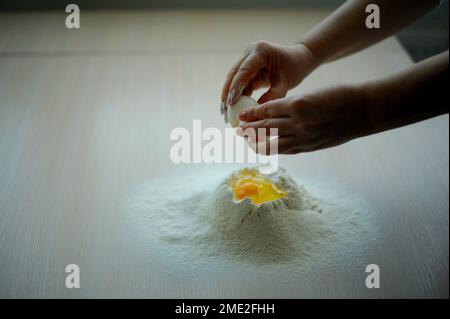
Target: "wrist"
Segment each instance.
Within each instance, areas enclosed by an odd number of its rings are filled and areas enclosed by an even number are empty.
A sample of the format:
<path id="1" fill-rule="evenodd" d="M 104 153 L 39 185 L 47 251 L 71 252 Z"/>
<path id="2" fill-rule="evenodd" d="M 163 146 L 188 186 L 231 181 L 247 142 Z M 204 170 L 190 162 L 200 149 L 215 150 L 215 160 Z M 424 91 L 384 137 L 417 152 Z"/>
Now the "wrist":
<path id="1" fill-rule="evenodd" d="M 362 105 L 364 116 L 364 122 L 369 133 L 374 133 L 378 131 L 379 125 L 379 121 L 375 111 L 377 103 L 375 97 L 374 87 L 373 83 L 369 82 L 358 86 L 361 97 Z"/>
<path id="2" fill-rule="evenodd" d="M 306 72 L 308 75 L 312 72 L 321 65 L 321 64 L 315 54 L 305 42 L 299 42 L 293 46 L 298 58 L 298 60 L 300 63 L 302 68 L 303 68 L 307 67 Z"/>
<path id="3" fill-rule="evenodd" d="M 299 42 L 299 44 L 303 46 L 308 52 L 309 54 L 312 58 L 314 64 L 314 68 L 316 68 L 326 62 L 321 55 L 320 52 L 317 52 L 317 48 L 315 48 L 314 43 L 314 41 L 309 41 L 311 40 L 307 37 Z"/>

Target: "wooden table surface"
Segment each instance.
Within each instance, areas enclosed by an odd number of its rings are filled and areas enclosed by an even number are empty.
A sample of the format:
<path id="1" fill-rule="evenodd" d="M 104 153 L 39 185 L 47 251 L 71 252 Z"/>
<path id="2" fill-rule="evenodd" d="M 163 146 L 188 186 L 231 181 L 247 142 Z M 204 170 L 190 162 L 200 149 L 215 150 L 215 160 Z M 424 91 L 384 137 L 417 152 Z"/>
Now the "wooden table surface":
<path id="1" fill-rule="evenodd" d="M 376 250 L 369 252 L 369 260 L 381 268 L 381 288 L 369 290 L 364 285 L 364 268 L 360 272 L 318 273 L 306 278 L 288 281 L 276 277 L 244 276 L 237 274 L 221 274 L 189 275 L 168 273 L 152 264 L 152 254 L 139 244 L 138 234 L 123 221 L 127 212 L 123 201 L 137 185 L 170 171 L 175 166 L 169 160 L 169 132 L 176 126 L 192 127 L 192 119 L 202 119 L 205 126 L 225 127 L 218 112 L 220 90 L 226 72 L 248 43 L 262 39 L 283 43 L 293 43 L 328 14 L 322 11 L 172 11 L 109 12 L 81 12 L 81 30 L 69 30 L 64 27 L 65 12 L 19 13 L 0 13 L 0 297 L 148 297 L 281 298 L 324 297 L 448 297 L 449 196 L 449 117 L 443 116 L 413 125 L 351 142 L 340 147 L 313 153 L 281 158 L 281 165 L 300 176 L 337 181 L 367 200 L 378 214 L 383 232 L 383 241 Z M 353 83 L 393 73 L 411 65 L 411 60 L 396 39 L 392 38 L 349 58 L 322 67 L 289 94 L 300 93 L 333 83 Z M 79 264 L 81 271 L 81 289 L 65 288 L 65 266 L 72 263 Z"/>

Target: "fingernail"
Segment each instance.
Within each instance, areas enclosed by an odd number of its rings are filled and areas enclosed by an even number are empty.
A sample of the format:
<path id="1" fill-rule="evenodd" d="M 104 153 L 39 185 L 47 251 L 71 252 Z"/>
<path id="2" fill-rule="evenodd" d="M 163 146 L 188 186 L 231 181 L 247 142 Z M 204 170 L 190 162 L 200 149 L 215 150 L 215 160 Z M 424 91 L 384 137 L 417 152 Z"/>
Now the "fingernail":
<path id="1" fill-rule="evenodd" d="M 220 105 L 220 112 L 222 116 L 224 114 L 224 110 L 225 106 L 224 107 L 224 102 L 222 101 Z"/>
<path id="2" fill-rule="evenodd" d="M 242 94 L 245 88 L 243 85 L 240 85 L 239 88 L 239 95 L 243 95 Z"/>
<path id="3" fill-rule="evenodd" d="M 237 103 L 239 98 L 239 96 L 240 98 L 244 89 L 244 87 L 243 86 L 239 86 L 238 89 L 238 94 L 235 93 L 237 92 L 233 89 L 232 91 L 231 100 L 229 104 L 229 105 L 233 105 Z"/>
<path id="4" fill-rule="evenodd" d="M 227 99 L 227 104 L 230 106 L 234 104 L 234 101 L 235 89 L 232 89 L 229 93 Z"/>

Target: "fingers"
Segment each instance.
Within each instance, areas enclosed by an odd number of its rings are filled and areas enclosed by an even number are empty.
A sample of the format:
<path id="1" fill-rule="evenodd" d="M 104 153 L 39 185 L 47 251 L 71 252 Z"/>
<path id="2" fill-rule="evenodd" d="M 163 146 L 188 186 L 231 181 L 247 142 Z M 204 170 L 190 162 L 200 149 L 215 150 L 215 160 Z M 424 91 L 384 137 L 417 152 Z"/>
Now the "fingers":
<path id="1" fill-rule="evenodd" d="M 226 104 L 230 105 L 234 105 L 238 101 L 244 90 L 250 82 L 266 64 L 265 55 L 259 52 L 253 51 L 243 60 L 237 71 L 231 81 L 228 92 Z"/>
<path id="2" fill-rule="evenodd" d="M 285 97 L 285 96 L 287 92 L 286 88 L 283 85 L 279 84 L 277 85 L 272 87 L 259 98 L 258 103 L 262 104 L 271 100 L 273 100 Z"/>
<path id="3" fill-rule="evenodd" d="M 290 126 L 289 119 L 285 118 L 268 118 L 270 119 L 265 119 L 257 121 L 246 123 L 241 127 L 242 131 L 249 129 L 254 129 L 254 133 L 259 133 L 257 129 L 264 128 L 265 130 L 266 136 L 270 134 L 271 135 L 270 129 L 277 129 L 278 131 L 276 135 L 281 136 L 289 134 Z"/>
<path id="4" fill-rule="evenodd" d="M 249 141 L 249 145 L 253 151 L 258 154 L 263 155 L 287 154 L 290 154 L 291 150 L 295 144 L 296 138 L 293 136 L 287 136 L 285 137 L 281 137 L 269 140 L 262 141 L 256 142 L 253 140 Z"/>
<path id="5" fill-rule="evenodd" d="M 247 86 L 242 93 L 242 95 L 250 96 L 254 93 L 252 92 L 255 91 L 263 87 L 266 87 L 270 85 L 269 81 L 268 83 L 267 71 L 263 68 L 258 73 L 248 84 Z"/>
<path id="6" fill-rule="evenodd" d="M 288 103 L 286 99 L 279 99 L 270 101 L 256 107 L 248 109 L 240 113 L 239 117 L 241 121 L 247 122 L 251 122 L 261 120 L 268 118 L 287 117 L 289 116 L 289 110 Z"/>
<path id="7" fill-rule="evenodd" d="M 243 57 L 232 67 L 227 75 L 226 80 L 223 86 L 221 96 L 221 102 L 220 111 L 222 115 L 225 115 L 225 122 L 228 122 L 227 117 L 226 102 L 230 86 L 233 79 L 236 73 L 238 72 L 239 68 L 244 60 L 248 55 L 250 50 L 246 50 L 246 51 Z"/>
<path id="8" fill-rule="evenodd" d="M 221 101 L 224 103 L 226 103 L 226 101 L 231 83 L 235 75 L 238 71 L 240 66 L 248 54 L 246 54 L 232 67 L 227 75 L 226 80 L 223 86 L 221 96 Z"/>

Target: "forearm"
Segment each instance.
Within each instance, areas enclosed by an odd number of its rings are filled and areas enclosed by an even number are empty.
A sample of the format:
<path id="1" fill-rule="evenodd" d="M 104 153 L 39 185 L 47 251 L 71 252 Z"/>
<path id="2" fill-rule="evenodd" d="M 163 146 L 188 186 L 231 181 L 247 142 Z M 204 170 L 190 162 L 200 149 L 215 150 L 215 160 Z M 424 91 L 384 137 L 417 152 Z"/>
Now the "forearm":
<path id="1" fill-rule="evenodd" d="M 367 83 L 363 87 L 367 101 L 366 107 L 370 133 L 374 133 L 406 125 L 432 117 L 443 114 L 448 113 L 448 87 L 447 89 L 449 56 L 448 51 L 416 64 L 410 68 L 404 71 L 389 77 Z"/>
<path id="2" fill-rule="evenodd" d="M 440 2 L 436 0 L 349 0 L 318 25 L 310 31 L 302 41 L 311 51 L 315 57 L 318 65 L 340 58 L 358 51 L 371 45 L 394 34 L 434 8 Z M 365 11 L 367 4 L 375 4 L 379 6 L 380 10 L 380 20 L 381 27 L 378 29 L 374 28 L 370 29 L 366 27 L 365 22 L 368 14 Z"/>

